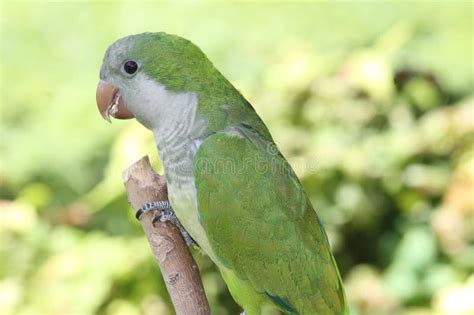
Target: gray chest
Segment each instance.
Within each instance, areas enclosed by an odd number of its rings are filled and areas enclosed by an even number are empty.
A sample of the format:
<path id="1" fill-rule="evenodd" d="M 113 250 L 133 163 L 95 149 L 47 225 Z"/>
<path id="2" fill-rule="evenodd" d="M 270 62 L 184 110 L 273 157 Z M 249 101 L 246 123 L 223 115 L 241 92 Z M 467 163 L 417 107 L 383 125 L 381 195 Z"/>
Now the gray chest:
<path id="1" fill-rule="evenodd" d="M 199 245 L 203 251 L 213 259 L 215 256 L 210 245 L 206 234 L 200 221 L 198 207 L 197 195 L 195 185 L 193 167 L 193 160 L 195 152 L 198 148 L 199 142 L 191 139 L 184 139 L 177 136 L 169 139 L 166 143 L 158 142 L 159 153 L 164 165 L 165 173 L 168 185 L 168 193 L 170 202 L 178 219 L 188 232 Z"/>
<path id="2" fill-rule="evenodd" d="M 193 157 L 190 148 L 191 140 L 183 140 L 185 141 L 174 143 L 168 143 L 159 149 L 165 171 L 166 177 L 169 185 L 171 185 L 179 189 L 185 189 L 187 190 L 194 187 Z"/>
<path id="3" fill-rule="evenodd" d="M 211 247 L 205 231 L 200 220 L 199 213 L 197 195 L 194 180 L 194 175 L 189 175 L 190 170 L 187 168 L 192 166 L 192 161 L 188 166 L 188 161 L 181 161 L 179 163 L 175 163 L 165 166 L 165 173 L 168 183 L 168 195 L 171 204 L 177 217 L 183 226 L 191 236 L 199 245 L 204 252 L 214 260 L 215 256 Z"/>

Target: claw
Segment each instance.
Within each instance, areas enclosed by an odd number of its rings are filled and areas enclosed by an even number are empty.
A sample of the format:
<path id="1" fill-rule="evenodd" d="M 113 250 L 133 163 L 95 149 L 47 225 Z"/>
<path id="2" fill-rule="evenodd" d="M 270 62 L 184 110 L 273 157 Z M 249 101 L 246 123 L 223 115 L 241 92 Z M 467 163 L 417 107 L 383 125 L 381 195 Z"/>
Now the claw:
<path id="1" fill-rule="evenodd" d="M 158 215 L 154 217 L 152 223 L 156 223 L 157 221 L 164 222 L 168 221 L 178 227 L 182 236 L 185 241 L 187 246 L 194 245 L 192 244 L 197 244 L 185 229 L 179 221 L 171 207 L 170 203 L 167 201 L 158 201 L 154 202 L 147 203 L 138 210 L 135 217 L 139 220 L 143 214 L 155 209 L 157 210 L 161 210 Z"/>
<path id="2" fill-rule="evenodd" d="M 152 210 L 166 210 L 168 209 L 172 211 L 170 203 L 167 201 L 157 201 L 155 202 L 151 202 L 144 205 L 139 209 L 138 210 L 135 215 L 138 220 L 140 220 L 142 215 Z"/>

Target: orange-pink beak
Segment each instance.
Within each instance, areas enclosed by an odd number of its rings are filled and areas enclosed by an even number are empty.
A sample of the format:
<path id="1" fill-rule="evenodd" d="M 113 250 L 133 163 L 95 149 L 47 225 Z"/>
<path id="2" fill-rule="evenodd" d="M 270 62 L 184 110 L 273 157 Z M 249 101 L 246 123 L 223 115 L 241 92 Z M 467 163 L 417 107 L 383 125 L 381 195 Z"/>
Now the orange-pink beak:
<path id="1" fill-rule="evenodd" d="M 111 84 L 107 82 L 101 80 L 97 86 L 96 95 L 96 100 L 98 108 L 103 118 L 110 122 L 110 117 L 118 119 L 127 119 L 134 118 L 134 116 L 126 107 L 120 93 L 120 90 Z"/>

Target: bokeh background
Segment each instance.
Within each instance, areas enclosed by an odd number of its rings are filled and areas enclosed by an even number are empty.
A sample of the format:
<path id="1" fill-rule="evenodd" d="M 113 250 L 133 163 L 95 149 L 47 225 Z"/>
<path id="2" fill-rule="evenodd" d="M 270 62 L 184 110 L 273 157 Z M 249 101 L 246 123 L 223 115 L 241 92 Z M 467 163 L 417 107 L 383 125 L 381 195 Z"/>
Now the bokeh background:
<path id="1" fill-rule="evenodd" d="M 474 314 L 474 246 L 473 242 L 474 192 L 473 3 L 456 1 L 276 2 L 183 2 L 165 3 L 143 2 L 3 2 L 1 8 L 0 240 L 0 313 L 6 315 L 173 314 L 169 299 L 141 229 L 127 203 L 120 172 L 145 154 L 149 154 L 157 170 L 163 172 L 150 133 L 134 121 L 115 121 L 109 126 L 98 114 L 95 103 L 95 88 L 103 55 L 107 46 L 120 37 L 145 31 L 164 31 L 181 35 L 195 42 L 254 106 L 268 126 L 282 151 L 297 171 L 328 232 L 345 284 L 353 314 Z M 213 314 L 237 314 L 238 310 L 211 261 L 195 251 Z"/>

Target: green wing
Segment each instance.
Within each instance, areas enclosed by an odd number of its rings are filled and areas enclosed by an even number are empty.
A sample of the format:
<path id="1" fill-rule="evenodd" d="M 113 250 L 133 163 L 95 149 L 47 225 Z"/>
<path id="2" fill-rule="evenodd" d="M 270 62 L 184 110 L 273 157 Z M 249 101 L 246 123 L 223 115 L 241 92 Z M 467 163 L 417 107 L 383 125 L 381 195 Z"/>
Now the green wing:
<path id="1" fill-rule="evenodd" d="M 230 269 L 241 279 L 250 281 L 256 291 L 266 295 L 281 308 L 289 313 L 312 314 L 335 314 L 342 313 L 344 308 L 344 296 L 341 281 L 324 230 L 301 185 L 288 163 L 281 155 L 271 140 L 265 139 L 250 127 L 243 125 L 212 134 L 203 140 L 194 158 L 194 165 L 199 215 L 211 246 L 223 265 Z"/>

